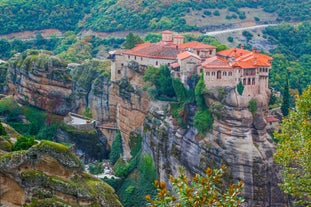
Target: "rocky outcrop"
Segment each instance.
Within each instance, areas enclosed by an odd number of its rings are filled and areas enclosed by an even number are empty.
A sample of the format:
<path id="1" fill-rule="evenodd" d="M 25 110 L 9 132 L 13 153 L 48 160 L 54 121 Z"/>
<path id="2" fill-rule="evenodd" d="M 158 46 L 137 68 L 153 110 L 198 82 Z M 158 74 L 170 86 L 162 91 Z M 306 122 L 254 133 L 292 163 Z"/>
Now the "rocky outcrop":
<path id="1" fill-rule="evenodd" d="M 50 52 L 41 50 L 40 51 L 28 50 L 20 54 L 16 54 L 9 62 L 7 79 L 11 94 L 14 94 L 17 101 L 34 106 L 43 110 L 61 115 L 64 115 L 74 108 L 72 97 L 71 82 L 71 78 L 66 68 L 67 64 L 62 60 L 54 55 Z"/>
<path id="2" fill-rule="evenodd" d="M 266 124 L 263 118 L 267 108 L 268 97 L 263 95 L 256 96 L 257 108 L 256 112 L 251 113 L 248 108 L 248 104 L 251 98 L 238 95 L 234 88 L 226 88 L 223 90 L 216 89 L 209 89 L 205 96 L 206 102 L 213 114 L 214 122 L 212 130 L 204 136 L 198 134 L 196 129 L 190 126 L 188 129 L 183 129 L 175 125 L 172 118 L 170 116 L 163 114 L 163 106 L 152 102 L 150 109 L 145 121 L 144 128 L 144 148 L 148 153 L 152 154 L 158 170 L 161 180 L 168 181 L 168 175 L 172 174 L 176 176 L 179 166 L 185 166 L 188 174 L 201 173 L 208 167 L 219 167 L 226 164 L 228 170 L 228 175 L 226 179 L 235 181 L 242 180 L 244 184 L 243 196 L 246 200 L 244 206 L 285 206 L 285 200 L 277 184 L 280 178 L 276 167 L 273 163 L 272 156 L 275 149 L 272 139 L 268 134 L 265 129 Z"/>
<path id="3" fill-rule="evenodd" d="M 72 78 L 72 84 L 73 96 L 77 107 L 76 111 L 81 114 L 86 108 L 89 108 L 93 119 L 102 122 L 110 119 L 109 102 L 110 75 L 110 69 L 111 65 L 110 61 L 92 60 L 88 60 L 80 64 L 71 64 L 67 67 L 71 70 L 70 74 Z"/>
<path id="4" fill-rule="evenodd" d="M 46 141 L 43 141 L 26 151 L 20 151 L 8 153 L 0 156 L 0 191 L 1 203 L 7 206 L 53 206 L 122 206 L 119 201 L 112 188 L 102 181 L 82 172 L 82 167 L 78 158 L 64 146 L 56 143 Z"/>
<path id="5" fill-rule="evenodd" d="M 136 131 L 142 133 L 142 127 L 144 122 L 145 116 L 148 111 L 150 101 L 148 97 L 146 92 L 141 89 L 143 81 L 142 80 L 141 75 L 134 71 L 130 70 L 128 72 L 128 76 L 112 83 L 110 94 L 110 106 L 111 118 L 115 120 L 120 131 L 123 139 L 123 158 L 128 159 L 131 157 L 130 152 L 129 141 L 129 137 L 131 132 Z"/>
<path id="6" fill-rule="evenodd" d="M 6 94 L 8 91 L 8 87 L 6 79 L 7 70 L 8 66 L 6 62 L 1 62 L 1 59 L 0 62 L 0 94 Z"/>
<path id="7" fill-rule="evenodd" d="M 110 61 L 90 60 L 86 61 L 81 64 L 71 64 L 67 65 L 61 58 L 54 56 L 52 52 L 44 51 L 28 50 L 20 54 L 17 54 L 9 61 L 7 74 L 1 71 L 0 79 L 3 77 L 7 79 L 10 93 L 15 95 L 16 100 L 21 103 L 28 104 L 49 112 L 61 115 L 66 115 L 69 111 L 81 113 L 88 107 L 93 118 L 99 121 L 103 121 L 109 119 L 109 106 L 108 102 L 110 82 Z M 3 92 L 6 87 L 2 87 Z"/>
<path id="8" fill-rule="evenodd" d="M 107 139 L 100 130 L 94 128 L 90 130 L 80 130 L 72 126 L 63 124 L 57 131 L 56 141 L 64 143 L 71 143 L 75 145 L 75 151 L 82 156 L 86 162 L 93 160 L 99 160 L 108 159 L 109 154 L 110 150 L 107 141 Z"/>

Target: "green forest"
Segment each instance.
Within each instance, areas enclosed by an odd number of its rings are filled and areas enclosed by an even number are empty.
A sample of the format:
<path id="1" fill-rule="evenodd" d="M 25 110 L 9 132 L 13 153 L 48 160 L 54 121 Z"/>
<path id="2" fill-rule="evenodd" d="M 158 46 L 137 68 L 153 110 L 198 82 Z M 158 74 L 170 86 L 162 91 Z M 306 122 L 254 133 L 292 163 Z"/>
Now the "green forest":
<path id="1" fill-rule="evenodd" d="M 206 16 L 219 16 L 218 9 L 226 9 L 231 12 L 235 13 L 234 16 L 244 20 L 247 14 L 239 9 L 243 8 L 263 8 L 264 12 L 275 13 L 278 15 L 277 21 L 282 22 L 311 20 L 310 12 L 311 0 L 300 0 L 296 1 L 290 0 L 274 0 L 252 1 L 246 0 L 234 1 L 230 0 L 216 1 L 212 0 L 192 1 L 188 0 L 178 1 L 168 1 L 162 0 L 154 1 L 150 0 L 136 1 L 114 0 L 106 0 L 102 1 L 96 0 L 67 0 L 63 1 L 55 0 L 51 1 L 17 0 L 10 1 L 6 0 L 0 0 L 0 34 L 5 34 L 29 30 L 38 30 L 50 28 L 54 28 L 63 31 L 80 31 L 84 29 L 90 29 L 94 31 L 108 32 L 130 30 L 152 30 L 156 31 L 166 29 L 171 29 L 177 31 L 187 31 L 199 29 L 197 25 L 189 25 L 184 16 L 192 10 L 197 11 L 203 10 Z"/>

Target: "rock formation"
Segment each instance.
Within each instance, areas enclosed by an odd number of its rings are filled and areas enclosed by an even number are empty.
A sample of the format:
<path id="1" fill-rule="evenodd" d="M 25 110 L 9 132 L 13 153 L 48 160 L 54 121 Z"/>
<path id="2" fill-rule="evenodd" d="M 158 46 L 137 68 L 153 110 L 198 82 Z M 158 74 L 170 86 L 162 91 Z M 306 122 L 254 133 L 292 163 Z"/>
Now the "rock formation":
<path id="1" fill-rule="evenodd" d="M 104 182 L 89 175 L 83 172 L 79 159 L 63 145 L 46 141 L 43 141 L 26 151 L 20 151 L 7 153 L 0 156 L 0 190 L 1 204 L 12 207 L 25 205 L 26 206 L 89 206 L 122 206 L 119 201 L 112 188 Z"/>
<path id="2" fill-rule="evenodd" d="M 72 110 L 73 105 L 72 102 L 71 78 L 67 71 L 65 62 L 48 51 L 40 51 L 28 50 L 20 54 L 16 54 L 9 62 L 8 74 L 7 77 L 8 83 L 11 93 L 15 95 L 17 101 L 34 106 L 43 110 L 61 115 L 65 115 L 68 111 Z"/>
<path id="3" fill-rule="evenodd" d="M 234 88 L 225 88 L 224 93 L 220 94 L 217 89 L 210 89 L 208 94 L 205 95 L 205 100 L 207 104 L 211 109 L 215 120 L 211 131 L 205 136 L 199 135 L 193 127 L 187 129 L 183 129 L 173 124 L 175 124 L 170 116 L 163 114 L 163 106 L 152 102 L 150 109 L 145 121 L 144 128 L 144 147 L 147 152 L 152 154 L 161 180 L 168 181 L 168 174 L 176 175 L 179 166 L 185 166 L 187 174 L 202 173 L 208 167 L 219 167 L 225 164 L 228 168 L 228 180 L 233 181 L 243 180 L 244 186 L 243 196 L 246 200 L 245 206 L 285 206 L 284 196 L 281 192 L 277 185 L 280 178 L 276 167 L 273 163 L 272 156 L 275 148 L 271 138 L 265 129 L 264 113 L 267 108 L 268 97 L 263 95 L 255 97 L 257 104 L 257 110 L 252 114 L 247 107 L 251 98 L 238 95 Z"/>
<path id="4" fill-rule="evenodd" d="M 16 54 L 9 62 L 7 74 L 0 72 L 0 78 L 7 76 L 8 85 L 11 93 L 15 95 L 16 100 L 21 103 L 28 104 L 49 112 L 61 115 L 66 115 L 69 111 L 81 113 L 88 107 L 91 111 L 94 119 L 101 121 L 109 119 L 109 106 L 108 101 L 110 81 L 110 61 L 91 60 L 78 64 L 71 64 L 67 65 L 60 57 L 54 56 L 52 52 L 45 51 L 28 50 L 20 54 Z M 3 91 L 5 89 L 3 85 Z"/>

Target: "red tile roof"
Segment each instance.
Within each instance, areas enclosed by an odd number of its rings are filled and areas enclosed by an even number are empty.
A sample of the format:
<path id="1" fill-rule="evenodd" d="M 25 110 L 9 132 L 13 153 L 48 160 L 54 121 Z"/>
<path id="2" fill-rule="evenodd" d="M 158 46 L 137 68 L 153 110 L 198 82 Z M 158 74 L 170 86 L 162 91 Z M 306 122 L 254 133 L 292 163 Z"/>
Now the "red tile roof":
<path id="1" fill-rule="evenodd" d="M 191 41 L 193 42 L 189 42 L 182 44 L 181 44 L 177 46 L 181 49 L 193 48 L 191 49 L 214 49 L 217 47 L 213 46 L 199 42 L 195 41 Z"/>
<path id="2" fill-rule="evenodd" d="M 207 58 L 202 64 L 202 67 L 206 69 L 217 69 L 215 68 L 220 69 L 220 68 L 223 69 L 232 69 L 232 68 L 227 61 L 227 60 L 224 59 L 218 56 L 214 56 L 214 57 Z"/>
<path id="3" fill-rule="evenodd" d="M 171 63 L 170 66 L 172 68 L 176 68 L 181 66 L 176 62 L 175 63 Z"/>
<path id="4" fill-rule="evenodd" d="M 232 49 L 221 51 L 216 54 L 220 56 L 227 58 L 232 58 L 233 64 L 232 62 L 232 66 L 236 67 L 247 68 L 257 68 L 258 66 L 269 67 L 271 66 L 272 57 L 254 51 L 252 52 L 250 51 L 237 48 L 232 48 Z"/>
<path id="5" fill-rule="evenodd" d="M 266 119 L 266 121 L 270 123 L 271 122 L 277 122 L 281 121 L 273 116 L 268 116 L 264 119 Z"/>
<path id="6" fill-rule="evenodd" d="M 156 44 L 148 43 L 144 43 L 138 45 L 134 48 L 123 53 L 129 55 L 133 55 L 141 57 L 145 57 L 161 59 L 168 59 L 175 60 L 177 56 L 178 52 L 177 48 L 174 45 L 174 47 L 166 45 L 160 43 Z"/>
<path id="7" fill-rule="evenodd" d="M 201 60 L 201 58 L 197 55 L 188 51 L 184 51 L 184 52 L 178 54 L 177 57 L 177 58 L 181 60 L 185 59 L 189 57 L 193 57 L 199 60 Z"/>
<path id="8" fill-rule="evenodd" d="M 173 32 L 174 31 L 166 30 L 161 32 L 163 33 L 161 34 L 165 33 L 163 34 L 172 34 Z"/>
<path id="9" fill-rule="evenodd" d="M 218 55 L 226 57 L 234 57 L 236 58 L 240 56 L 243 56 L 250 53 L 250 51 L 237 48 L 233 48 L 231 49 L 225 50 L 218 52 L 217 51 L 217 55 Z"/>

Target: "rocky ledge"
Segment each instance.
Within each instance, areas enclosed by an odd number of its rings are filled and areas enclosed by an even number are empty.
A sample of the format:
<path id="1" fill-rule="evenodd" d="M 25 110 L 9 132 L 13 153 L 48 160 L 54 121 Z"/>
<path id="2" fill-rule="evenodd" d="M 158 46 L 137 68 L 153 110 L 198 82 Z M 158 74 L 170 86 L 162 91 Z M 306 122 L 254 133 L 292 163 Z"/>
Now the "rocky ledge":
<path id="1" fill-rule="evenodd" d="M 0 191 L 1 203 L 7 206 L 26 206 L 30 207 L 41 206 L 103 206 L 107 207 L 112 206 L 117 207 L 122 206 L 117 197 L 112 187 L 102 181 L 91 176 L 83 172 L 81 164 L 77 157 L 63 145 L 47 141 L 43 141 L 26 151 L 20 151 L 7 153 L 0 155 Z"/>
<path id="2" fill-rule="evenodd" d="M 214 118 L 214 123 L 211 131 L 205 135 L 198 134 L 197 130 L 190 125 L 187 129 L 183 129 L 176 125 L 169 113 L 165 114 L 165 105 L 152 102 L 148 115 L 146 117 L 144 127 L 144 148 L 148 153 L 152 154 L 161 180 L 167 181 L 170 174 L 177 176 L 178 166 L 185 166 L 187 172 L 189 176 L 199 173 L 202 174 L 207 167 L 218 168 L 223 165 L 227 165 L 228 173 L 226 179 L 231 182 L 241 180 L 244 184 L 243 196 L 246 200 L 244 206 L 286 206 L 284 196 L 281 192 L 277 184 L 280 178 L 272 157 L 275 147 L 273 142 L 266 130 L 266 123 L 264 118 L 267 108 L 268 96 L 264 95 L 259 95 L 253 98 L 238 95 L 235 88 L 227 88 L 219 90 L 215 88 L 208 91 L 205 95 L 205 101 L 211 110 Z M 252 113 L 249 109 L 249 102 L 252 98 L 257 104 L 257 110 Z"/>

